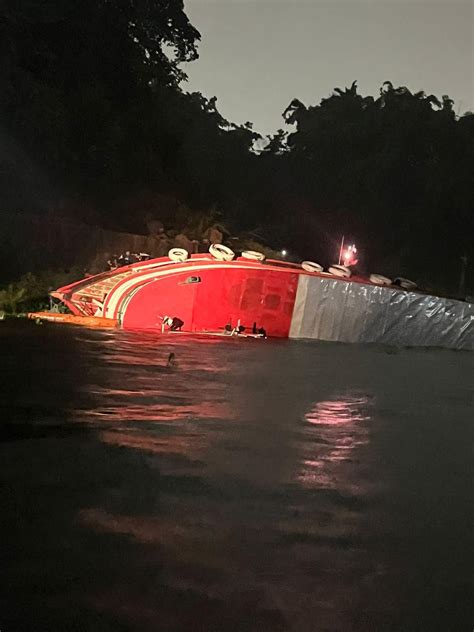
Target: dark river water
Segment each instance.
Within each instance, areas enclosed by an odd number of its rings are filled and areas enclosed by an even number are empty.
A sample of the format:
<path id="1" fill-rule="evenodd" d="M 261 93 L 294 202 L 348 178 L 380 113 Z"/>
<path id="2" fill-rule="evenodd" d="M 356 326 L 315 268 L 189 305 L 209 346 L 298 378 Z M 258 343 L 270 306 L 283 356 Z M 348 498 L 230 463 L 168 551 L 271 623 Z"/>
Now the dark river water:
<path id="1" fill-rule="evenodd" d="M 92 331 L 62 326 L 0 322 L 1 391 L 0 632 L 249 631 L 471 631 L 471 526 L 474 353 L 354 346 L 330 343 L 171 337 Z M 177 367 L 166 369 L 169 351 L 176 353 Z"/>

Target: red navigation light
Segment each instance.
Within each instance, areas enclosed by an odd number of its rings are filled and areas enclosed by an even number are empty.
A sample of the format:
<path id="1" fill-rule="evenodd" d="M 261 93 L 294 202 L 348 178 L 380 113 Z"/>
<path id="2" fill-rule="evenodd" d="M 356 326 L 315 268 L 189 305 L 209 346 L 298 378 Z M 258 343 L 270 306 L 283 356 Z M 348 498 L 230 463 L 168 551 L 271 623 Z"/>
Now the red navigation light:
<path id="1" fill-rule="evenodd" d="M 340 246 L 338 263 L 340 264 L 342 263 L 346 266 L 356 265 L 358 262 L 357 255 L 356 257 L 357 249 L 354 243 L 346 247 L 344 251 L 344 237 L 343 235 Z"/>
<path id="2" fill-rule="evenodd" d="M 344 265 L 348 266 L 355 265 L 356 265 L 357 261 L 358 261 L 356 257 L 357 249 L 353 243 L 352 245 L 348 246 L 347 250 L 343 252 L 343 257 Z"/>

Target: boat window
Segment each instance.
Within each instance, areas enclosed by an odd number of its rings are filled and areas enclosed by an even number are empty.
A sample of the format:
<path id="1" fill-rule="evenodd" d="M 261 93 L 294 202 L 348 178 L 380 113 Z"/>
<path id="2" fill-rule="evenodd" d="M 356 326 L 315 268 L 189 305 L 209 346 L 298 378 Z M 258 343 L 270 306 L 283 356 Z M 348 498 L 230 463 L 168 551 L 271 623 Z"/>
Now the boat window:
<path id="1" fill-rule="evenodd" d="M 197 276 L 190 276 L 185 279 L 184 284 L 200 283 L 201 281 L 201 277 Z"/>

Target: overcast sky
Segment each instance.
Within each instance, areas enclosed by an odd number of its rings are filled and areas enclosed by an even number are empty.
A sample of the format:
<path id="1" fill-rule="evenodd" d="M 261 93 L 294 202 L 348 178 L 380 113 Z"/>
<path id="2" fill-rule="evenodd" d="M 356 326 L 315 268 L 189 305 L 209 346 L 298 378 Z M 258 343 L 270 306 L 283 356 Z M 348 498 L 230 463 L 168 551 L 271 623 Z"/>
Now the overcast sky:
<path id="1" fill-rule="evenodd" d="M 201 91 L 206 97 L 217 96 L 219 110 L 227 119 L 238 123 L 253 121 L 256 131 L 267 135 L 285 126 L 281 114 L 295 96 L 307 104 L 317 103 L 336 87 L 345 87 L 357 78 L 361 93 L 376 95 L 383 81 L 390 80 L 395 85 L 405 85 L 413 91 L 422 90 L 438 95 L 449 94 L 455 101 L 455 109 L 461 113 L 474 109 L 473 46 L 474 35 L 473 2 L 453 0 L 438 3 L 428 0 L 185 0 L 186 12 L 192 23 L 201 32 L 200 59 L 185 66 L 190 79 L 184 89 Z"/>

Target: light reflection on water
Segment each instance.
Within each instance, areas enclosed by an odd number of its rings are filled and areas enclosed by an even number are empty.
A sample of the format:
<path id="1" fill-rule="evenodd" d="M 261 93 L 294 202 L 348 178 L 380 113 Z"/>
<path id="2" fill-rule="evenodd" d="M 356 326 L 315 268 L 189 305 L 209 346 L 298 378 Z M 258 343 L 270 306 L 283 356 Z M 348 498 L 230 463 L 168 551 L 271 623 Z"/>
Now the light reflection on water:
<path id="1" fill-rule="evenodd" d="M 106 384 L 85 384 L 81 387 L 88 394 L 93 396 L 93 407 L 77 411 L 77 421 L 94 421 L 97 417 L 102 422 L 120 423 L 157 422 L 175 422 L 188 419 L 231 418 L 228 403 L 222 392 L 222 383 L 219 378 L 227 369 L 224 357 L 219 363 L 210 364 L 206 359 L 206 354 L 201 352 L 202 340 L 196 342 L 196 349 L 188 348 L 181 339 L 169 344 L 161 344 L 155 337 L 149 336 L 147 346 L 140 337 L 116 339 L 114 348 L 109 347 L 96 358 L 107 375 Z M 176 366 L 167 367 L 167 358 L 171 351 L 177 355 Z M 101 341 L 93 339 L 85 341 L 92 346 L 92 351 L 86 350 L 95 358 L 96 352 L 95 348 Z M 103 373 L 99 370 L 98 377 L 103 380 Z M 209 341 L 211 348 L 215 343 Z"/>
<path id="2" fill-rule="evenodd" d="M 286 342 L 204 339 L 71 330 L 45 326 L 11 334 L 15 344 L 2 345 L 3 367 L 21 367 L 22 372 L 4 372 L 3 419 L 13 419 L 1 457 L 7 483 L 0 528 L 5 554 L 0 581 L 8 600 L 0 603 L 0 628 L 52 632 L 74 629 L 78 621 L 90 632 L 220 630 L 321 632 L 331 630 L 354 632 L 451 629 L 446 613 L 462 610 L 466 584 L 465 551 L 469 536 L 465 512 L 470 464 L 468 453 L 472 388 L 467 355 L 418 351 L 385 354 L 384 349 Z M 169 370 L 165 365 L 170 351 L 176 354 L 177 366 Z"/>
<path id="3" fill-rule="evenodd" d="M 316 402 L 305 416 L 306 425 L 303 449 L 303 466 L 298 478 L 301 484 L 314 487 L 330 489 L 337 489 L 354 492 L 361 491 L 357 479 L 346 476 L 343 467 L 344 463 L 349 463 L 358 458 L 357 451 L 361 446 L 367 445 L 370 439 L 370 424 L 369 407 L 372 401 L 365 395 L 341 394 L 335 399 Z"/>
<path id="4" fill-rule="evenodd" d="M 160 471 L 159 502 L 173 508 L 170 516 L 144 510 L 140 515 L 124 512 L 122 502 L 81 508 L 78 516 L 82 524 L 100 533 L 127 536 L 141 545 L 159 545 L 169 567 L 169 585 L 197 591 L 202 581 L 196 577 L 196 567 L 207 577 L 206 592 L 210 598 L 227 601 L 243 584 L 252 592 L 264 591 L 266 595 L 259 606 L 267 611 L 284 609 L 291 613 L 298 629 L 306 629 L 298 610 L 305 608 L 308 565 L 316 562 L 308 551 L 309 541 L 330 550 L 336 542 L 350 541 L 361 529 L 361 513 L 354 503 L 370 494 L 370 486 L 354 465 L 358 449 L 368 443 L 372 397 L 318 382 L 319 368 L 286 354 L 284 346 L 227 342 L 194 345 L 179 341 L 161 346 L 137 347 L 135 341 L 126 339 L 102 352 L 98 363 L 107 370 L 105 384 L 103 370 L 97 374 L 97 382 L 84 385 L 93 405 L 77 412 L 79 420 L 100 425 L 99 438 L 106 445 L 132 451 L 150 460 Z M 264 557 L 258 562 L 258 549 L 276 546 L 279 541 L 289 544 L 273 551 L 280 570 L 270 581 Z M 311 607 L 332 610 L 326 602 L 325 584 L 311 582 L 314 601 Z M 332 496 L 321 496 L 316 504 L 308 503 L 306 490 L 335 494 L 337 510 Z M 178 366 L 168 370 L 164 364 L 170 349 L 176 354 Z M 352 564 L 347 554 L 339 555 L 338 564 Z M 287 587 L 286 574 L 291 571 L 296 586 Z M 242 538 L 250 549 L 245 553 L 240 543 Z M 277 630 L 282 623 L 277 617 L 272 627 Z M 275 361 L 265 359 L 269 350 Z"/>

